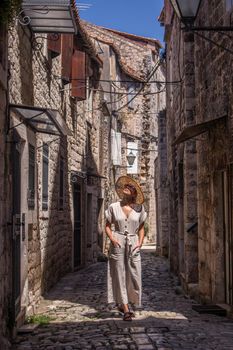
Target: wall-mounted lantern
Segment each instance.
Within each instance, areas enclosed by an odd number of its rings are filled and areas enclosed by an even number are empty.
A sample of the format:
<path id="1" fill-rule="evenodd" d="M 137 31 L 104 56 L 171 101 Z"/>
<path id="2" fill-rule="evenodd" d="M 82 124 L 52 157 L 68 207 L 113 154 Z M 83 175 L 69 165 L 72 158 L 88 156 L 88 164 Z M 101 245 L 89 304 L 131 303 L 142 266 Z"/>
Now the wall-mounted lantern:
<path id="1" fill-rule="evenodd" d="M 181 20 L 185 23 L 193 23 L 195 20 L 200 6 L 201 0 L 171 0 L 173 6 L 176 13 Z"/>
<path id="2" fill-rule="evenodd" d="M 233 31 L 233 27 L 231 26 L 223 27 L 225 26 L 194 26 L 194 23 L 201 5 L 202 1 L 203 0 L 171 0 L 171 2 L 176 13 L 184 25 L 184 30 L 193 31 Z"/>
<path id="3" fill-rule="evenodd" d="M 129 166 L 133 166 L 134 162 L 136 158 L 136 155 L 133 154 L 132 149 L 129 154 L 126 156 Z"/>
<path id="4" fill-rule="evenodd" d="M 126 157 L 127 161 L 127 174 L 138 174 L 138 144 L 135 140 L 135 142 L 127 142 L 127 148 L 126 153 L 127 153 Z"/>

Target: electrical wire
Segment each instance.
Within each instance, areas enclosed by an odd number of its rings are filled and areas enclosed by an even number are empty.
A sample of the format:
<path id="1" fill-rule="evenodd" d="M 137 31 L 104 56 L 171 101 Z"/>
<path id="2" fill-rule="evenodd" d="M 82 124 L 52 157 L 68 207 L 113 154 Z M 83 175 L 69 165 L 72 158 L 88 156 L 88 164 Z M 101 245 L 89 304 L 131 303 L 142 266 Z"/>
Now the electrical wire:
<path id="1" fill-rule="evenodd" d="M 182 83 L 182 78 L 181 80 L 173 81 L 168 81 L 152 80 L 148 82 L 145 81 L 144 83 L 142 80 L 141 82 L 132 80 L 119 80 L 95 79 L 91 78 L 93 82 L 101 82 L 118 83 L 125 83 L 138 84 L 140 85 L 145 83 L 146 82 L 147 84 L 152 84 L 156 83 L 161 84 L 178 84 Z M 74 79 L 70 79 L 70 81 L 74 80 L 75 81 L 84 81 L 85 83 L 85 79 L 77 78 L 72 78 Z M 60 80 L 58 79 L 62 80 L 62 77 L 55 75 L 54 74 L 54 78 Z M 116 85 L 115 86 L 119 88 L 121 88 Z"/>
<path id="2" fill-rule="evenodd" d="M 50 141 L 46 142 L 47 145 L 49 145 L 54 142 L 62 139 L 60 138 L 62 137 L 59 137 Z M 39 146 L 35 149 L 37 150 L 41 148 L 43 148 L 44 145 L 40 145 L 42 146 Z"/>
<path id="3" fill-rule="evenodd" d="M 150 73 L 147 79 L 147 80 L 139 90 L 137 93 L 137 94 L 134 95 L 131 100 L 130 100 L 125 104 L 116 110 L 115 112 L 118 112 L 129 105 L 139 94 L 139 92 L 140 94 L 142 90 L 143 91 L 148 81 L 149 83 L 150 79 L 155 73 L 158 69 L 162 63 L 162 61 L 160 58 L 159 60 L 155 66 Z"/>
<path id="4" fill-rule="evenodd" d="M 217 43 L 211 39 L 202 34 L 198 31 L 193 30 L 194 34 L 202 38 L 216 46 L 224 50 L 233 55 L 233 51 L 222 45 Z"/>
<path id="5" fill-rule="evenodd" d="M 109 93 L 107 94 L 118 95 L 135 95 L 140 96 L 155 95 L 157 94 L 165 91 L 165 87 L 164 89 L 156 92 L 143 93 L 131 92 L 130 93 L 126 92 L 117 92 L 107 91 L 100 89 L 92 89 L 92 91 L 96 92 Z M 64 89 L 59 90 L 61 91 L 68 91 L 72 89 L 73 88 L 66 88 Z M 74 89 L 80 89 L 86 86 L 81 86 Z M 127 96 L 122 96 L 125 97 Z"/>
<path id="6" fill-rule="evenodd" d="M 41 112 L 31 117 L 26 119 L 26 118 L 21 122 L 17 124 L 12 126 L 12 127 L 9 128 L 9 130 L 11 130 L 23 124 L 25 124 L 25 120 L 27 122 L 39 116 L 44 114 L 46 112 L 44 111 Z"/>
<path id="7" fill-rule="evenodd" d="M 111 84 L 112 84 L 114 88 L 116 88 L 120 90 L 125 90 L 125 87 L 120 87 L 115 84 L 116 83 L 112 81 Z"/>
<path id="8" fill-rule="evenodd" d="M 133 98 L 124 105 L 117 110 L 117 112 L 124 108 L 133 100 L 137 97 L 147 84 L 154 83 L 162 83 L 166 84 L 167 83 L 172 84 L 173 82 L 172 82 L 150 81 L 150 77 L 153 76 L 156 71 L 159 67 L 161 63 L 161 58 L 157 63 L 157 64 L 154 68 L 155 71 L 152 70 L 152 71 L 147 79 L 147 81 L 143 83 L 142 82 L 138 82 L 126 80 L 119 81 L 115 80 L 96 80 L 92 79 L 92 81 L 113 82 L 128 82 L 136 84 L 136 83 L 143 84 L 142 88 L 133 96 Z M 126 97 L 129 95 L 132 95 L 132 93 L 125 93 L 125 95 L 115 101 L 106 102 L 105 104 L 110 105 L 114 104 L 112 103 L 117 103 L 121 101 Z M 46 69 L 40 60 L 41 59 L 37 56 L 39 55 L 34 55 L 38 64 L 42 69 L 45 73 L 48 73 Z M 102 109 L 102 105 L 101 107 L 89 110 L 84 111 L 81 115 L 80 113 L 79 116 L 83 116 L 88 112 L 97 111 L 101 111 Z M 51 74 L 54 79 L 62 79 L 62 78 L 52 73 Z M 156 94 L 164 92 L 166 88 L 164 88 L 164 89 L 158 92 L 154 93 L 147 93 L 150 94 Z M 42 50 L 42 49 L 36 51 L 39 53 L 43 56 L 44 56 Z M 52 68 L 48 61 L 46 62 L 50 69 Z M 75 80 L 84 81 L 84 79 L 72 79 Z M 65 91 L 70 89 L 60 89 L 60 91 Z M 103 92 L 105 91 L 96 89 L 100 92 L 105 93 Z M 181 83 L 178 81 L 173 83 Z M 80 87 L 78 88 L 83 88 L 85 85 Z M 143 94 L 141 94 L 145 96 L 147 95 Z M 110 92 L 105 92 L 108 93 Z M 115 93 L 118 94 L 120 93 Z M 153 113 L 156 114 L 158 113 Z"/>
<path id="9" fill-rule="evenodd" d="M 219 34 L 224 35 L 228 37 L 228 38 L 232 40 L 233 38 L 233 36 L 232 36 L 225 32 L 219 31 L 216 32 Z"/>

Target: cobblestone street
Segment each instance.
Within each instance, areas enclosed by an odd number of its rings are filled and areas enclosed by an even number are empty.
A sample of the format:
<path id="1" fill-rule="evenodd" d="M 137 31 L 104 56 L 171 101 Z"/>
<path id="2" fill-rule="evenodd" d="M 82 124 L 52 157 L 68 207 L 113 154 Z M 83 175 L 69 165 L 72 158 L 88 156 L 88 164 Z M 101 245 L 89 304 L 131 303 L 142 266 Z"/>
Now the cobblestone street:
<path id="1" fill-rule="evenodd" d="M 46 295 L 39 308 L 39 314 L 52 316 L 53 320 L 49 325 L 39 327 L 31 334 L 22 334 L 17 337 L 13 346 L 13 350 L 29 350 L 46 349 L 51 350 L 94 349 L 99 350 L 110 349 L 167 350 L 171 349 L 182 350 L 194 349 L 205 350 L 215 349 L 222 350 L 233 349 L 233 323 L 231 319 L 219 316 L 199 314 L 192 310 L 191 306 L 194 301 L 186 298 L 177 292 L 177 283 L 175 278 L 169 274 L 167 259 L 156 257 L 152 250 L 144 248 L 142 256 L 143 262 L 143 308 L 136 311 L 136 319 L 131 322 L 124 322 L 121 315 L 114 308 L 110 309 L 106 303 L 106 272 L 107 264 L 103 261 L 80 271 L 65 276 L 48 295 Z"/>

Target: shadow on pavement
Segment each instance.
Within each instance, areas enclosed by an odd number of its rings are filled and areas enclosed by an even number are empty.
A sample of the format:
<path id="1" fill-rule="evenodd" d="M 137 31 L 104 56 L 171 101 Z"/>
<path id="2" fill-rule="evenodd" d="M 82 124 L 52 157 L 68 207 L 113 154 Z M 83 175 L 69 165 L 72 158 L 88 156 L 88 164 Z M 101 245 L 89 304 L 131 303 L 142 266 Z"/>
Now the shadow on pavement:
<path id="1" fill-rule="evenodd" d="M 233 348 L 232 342 L 233 326 L 232 320 L 222 317 L 211 315 L 201 315 L 192 310 L 192 305 L 194 301 L 186 298 L 181 294 L 176 294 L 177 280 L 169 271 L 168 261 L 164 258 L 156 256 L 154 252 L 149 249 L 142 249 L 143 308 L 136 310 L 136 318 L 131 322 L 125 322 L 118 311 L 107 304 L 107 262 L 101 262 L 79 271 L 65 275 L 50 292 L 45 295 L 37 312 L 38 314 L 47 315 L 54 319 L 48 326 L 41 326 L 33 333 L 18 336 L 12 350 L 21 350 L 54 349 L 58 350 L 87 349 L 129 349 L 133 350 L 170 349 L 228 350 Z"/>

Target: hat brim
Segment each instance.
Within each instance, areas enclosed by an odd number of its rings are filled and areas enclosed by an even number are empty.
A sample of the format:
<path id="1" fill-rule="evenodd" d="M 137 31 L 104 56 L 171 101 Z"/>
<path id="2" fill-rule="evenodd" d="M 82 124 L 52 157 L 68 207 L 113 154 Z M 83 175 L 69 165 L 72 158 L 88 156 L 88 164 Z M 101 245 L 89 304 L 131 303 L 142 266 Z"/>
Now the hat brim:
<path id="1" fill-rule="evenodd" d="M 115 188 L 118 195 L 121 200 L 124 196 L 124 192 L 123 191 L 126 184 L 129 184 L 135 187 L 137 194 L 135 198 L 135 203 L 138 204 L 143 204 L 144 200 L 144 196 L 142 191 L 139 185 L 135 180 L 128 176 L 123 176 L 119 177 L 115 185 Z"/>

